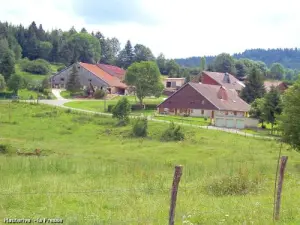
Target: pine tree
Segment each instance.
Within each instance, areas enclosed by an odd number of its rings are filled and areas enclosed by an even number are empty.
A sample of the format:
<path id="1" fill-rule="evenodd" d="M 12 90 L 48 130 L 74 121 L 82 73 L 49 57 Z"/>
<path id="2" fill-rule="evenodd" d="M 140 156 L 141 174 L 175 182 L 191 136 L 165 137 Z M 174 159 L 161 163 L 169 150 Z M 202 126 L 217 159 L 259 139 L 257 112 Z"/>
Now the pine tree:
<path id="1" fill-rule="evenodd" d="M 15 71 L 15 61 L 13 52 L 9 49 L 6 49 L 3 53 L 0 59 L 0 72 L 4 77 L 7 82 L 10 77 Z"/>
<path id="2" fill-rule="evenodd" d="M 76 67 L 76 64 L 74 64 L 72 68 L 72 70 L 69 76 L 69 78 L 66 84 L 66 89 L 71 92 L 73 93 L 78 91 L 82 88 L 81 87 L 78 71 Z"/>
<path id="3" fill-rule="evenodd" d="M 253 67 L 246 83 L 246 87 L 243 88 L 241 92 L 241 98 L 248 103 L 252 103 L 256 98 L 260 98 L 264 96 L 265 92 L 264 81 L 263 83 L 263 78 L 258 69 L 254 67 L 254 69 Z"/>
<path id="4" fill-rule="evenodd" d="M 276 87 L 272 86 L 269 92 L 265 95 L 264 100 L 264 104 L 263 109 L 264 117 L 265 121 L 271 123 L 272 131 L 273 134 L 273 128 L 276 121 L 277 116 L 281 114 L 282 110 L 282 105 L 280 93 L 278 89 Z"/>
<path id="5" fill-rule="evenodd" d="M 202 71 L 206 70 L 206 58 L 205 57 L 201 57 L 200 62 L 200 73 L 202 73 Z"/>
<path id="6" fill-rule="evenodd" d="M 128 40 L 124 48 L 120 52 L 117 59 L 117 66 L 121 67 L 125 69 L 127 69 L 134 61 L 134 54 L 132 46 L 130 40 Z"/>

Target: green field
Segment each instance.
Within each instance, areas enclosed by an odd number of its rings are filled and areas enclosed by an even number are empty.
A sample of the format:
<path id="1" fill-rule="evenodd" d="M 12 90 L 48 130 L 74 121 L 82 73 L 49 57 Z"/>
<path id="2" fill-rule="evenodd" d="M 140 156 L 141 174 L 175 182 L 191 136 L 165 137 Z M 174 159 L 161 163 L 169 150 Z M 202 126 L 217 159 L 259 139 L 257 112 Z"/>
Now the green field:
<path id="1" fill-rule="evenodd" d="M 116 127 L 116 121 L 109 117 L 76 113 L 43 105 L 20 103 L 0 103 L 0 153 L 3 145 L 9 147 L 8 152 L 0 155 L 0 218 L 64 218 L 64 224 L 72 225 L 93 224 L 126 224 L 157 225 L 168 224 L 168 218 L 170 198 L 170 187 L 172 182 L 174 166 L 180 164 L 184 166 L 178 194 L 175 224 L 272 224 L 274 177 L 276 167 L 279 144 L 273 141 L 258 140 L 218 131 L 183 127 L 187 139 L 180 142 L 161 142 L 160 137 L 167 125 L 162 123 L 149 122 L 149 137 L 142 139 L 131 137 L 131 125 L 124 127 Z M 293 151 L 287 151 L 284 145 L 283 154 L 289 156 L 283 188 L 281 219 L 277 224 L 300 224 L 300 192 L 299 188 L 300 168 L 300 154 Z M 41 157 L 26 157 L 16 155 L 16 150 L 32 152 L 36 147 L 42 150 Z"/>
<path id="2" fill-rule="evenodd" d="M 122 97 L 115 97 L 114 99 L 110 100 L 105 100 L 107 101 L 101 100 L 87 100 L 79 101 L 81 100 L 65 103 L 65 107 L 66 106 L 74 108 L 77 108 L 94 111 L 99 112 L 104 112 L 104 108 L 106 104 L 106 109 L 109 104 L 113 105 L 117 103 L 117 101 Z M 159 98 L 148 98 L 144 99 L 144 104 L 158 104 L 162 102 L 165 97 L 161 97 Z M 136 101 L 134 96 L 127 96 L 127 98 L 130 102 L 132 104 L 139 104 Z M 152 114 L 154 111 L 154 110 L 150 110 Z M 149 114 L 149 109 L 148 112 Z"/>

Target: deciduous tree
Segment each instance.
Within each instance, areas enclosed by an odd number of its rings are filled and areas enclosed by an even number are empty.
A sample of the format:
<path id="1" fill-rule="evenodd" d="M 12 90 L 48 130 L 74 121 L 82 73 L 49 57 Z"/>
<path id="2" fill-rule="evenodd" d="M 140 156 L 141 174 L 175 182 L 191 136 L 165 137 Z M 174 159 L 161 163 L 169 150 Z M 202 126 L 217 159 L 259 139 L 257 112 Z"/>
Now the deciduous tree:
<path id="1" fill-rule="evenodd" d="M 279 118 L 279 127 L 282 132 L 282 136 L 283 140 L 295 149 L 299 151 L 300 151 L 300 122 L 299 118 L 300 112 L 300 77 L 290 88 L 286 90 L 283 96 L 283 110 L 282 114 Z"/>
<path id="2" fill-rule="evenodd" d="M 2 91 L 6 88 L 6 84 L 4 76 L 0 74 L 0 91 Z"/>
<path id="3" fill-rule="evenodd" d="M 125 82 L 129 85 L 135 86 L 136 94 L 136 95 L 139 100 L 141 105 L 143 105 L 143 99 L 148 96 L 158 96 L 162 93 L 163 87 L 160 76 L 161 76 L 157 65 L 155 62 L 147 61 L 148 62 L 144 61 L 139 63 L 137 62 L 132 64 L 128 69 L 125 78 Z"/>
<path id="4" fill-rule="evenodd" d="M 23 77 L 17 74 L 12 74 L 7 83 L 8 88 L 14 92 L 14 94 L 18 95 L 19 88 L 20 89 L 24 87 L 24 84 Z"/>

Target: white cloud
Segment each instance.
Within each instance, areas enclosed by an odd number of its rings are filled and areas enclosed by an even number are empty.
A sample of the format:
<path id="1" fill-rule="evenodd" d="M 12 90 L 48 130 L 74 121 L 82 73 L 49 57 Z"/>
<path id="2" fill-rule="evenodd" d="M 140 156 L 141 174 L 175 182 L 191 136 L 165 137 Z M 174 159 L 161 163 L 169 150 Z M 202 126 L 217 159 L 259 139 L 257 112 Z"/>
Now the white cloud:
<path id="1" fill-rule="evenodd" d="M 154 16 L 159 22 L 159 24 L 149 25 L 144 25 L 136 23 L 121 23 L 114 25 L 108 25 L 102 24 L 96 25 L 86 24 L 84 18 L 77 16 L 73 10 L 72 4 L 73 0 L 54 0 L 50 1 L 30 0 L 25 1 L 12 0 L 1 4 L 0 13 L 0 21 L 6 20 L 15 24 L 21 23 L 27 26 L 34 20 L 38 24 L 42 23 L 44 28 L 48 29 L 55 28 L 69 29 L 73 25 L 78 29 L 84 27 L 91 31 L 100 31 L 106 36 L 111 37 L 115 36 L 124 44 L 129 38 L 133 44 L 140 43 L 150 47 L 156 56 L 162 51 L 166 56 L 171 58 L 218 54 L 222 52 L 234 53 L 243 51 L 250 48 L 262 48 L 295 47 L 299 46 L 300 36 L 300 25 L 298 22 L 300 19 L 300 15 L 297 11 L 300 4 L 297 0 L 287 0 L 283 2 L 278 0 L 266 0 L 262 1 L 256 0 L 249 1 L 227 0 L 228 1 L 218 0 L 203 1 L 195 0 L 147 0 L 141 0 L 144 8 Z"/>

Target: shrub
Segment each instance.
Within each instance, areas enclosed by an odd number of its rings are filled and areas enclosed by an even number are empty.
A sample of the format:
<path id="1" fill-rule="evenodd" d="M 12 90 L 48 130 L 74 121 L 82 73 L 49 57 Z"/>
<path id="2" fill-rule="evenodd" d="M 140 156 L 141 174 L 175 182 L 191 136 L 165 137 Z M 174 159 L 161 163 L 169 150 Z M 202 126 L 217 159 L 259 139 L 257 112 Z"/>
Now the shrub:
<path id="1" fill-rule="evenodd" d="M 114 106 L 115 105 L 111 105 L 111 104 L 107 106 L 107 112 L 112 112 L 112 110 Z"/>
<path id="2" fill-rule="evenodd" d="M 249 171 L 246 169 L 240 169 L 238 173 L 230 176 L 229 175 L 216 178 L 215 178 L 210 182 L 209 183 L 206 188 L 208 193 L 217 196 L 239 195 L 243 195 L 252 193 L 257 191 L 259 187 L 259 186 L 263 180 L 262 176 L 260 174 L 252 179 L 249 175 Z"/>
<path id="3" fill-rule="evenodd" d="M 97 99 L 102 99 L 106 96 L 106 92 L 103 90 L 97 90 L 94 94 L 94 98 Z"/>
<path id="4" fill-rule="evenodd" d="M 132 106 L 131 104 L 131 109 L 132 111 L 145 109 L 148 110 L 156 110 L 157 108 L 157 104 L 146 104 L 142 106 L 139 104 L 133 104 Z"/>
<path id="5" fill-rule="evenodd" d="M 180 126 L 178 124 L 177 126 L 172 122 L 166 130 L 162 133 L 161 140 L 164 141 L 179 141 L 184 140 L 185 137 L 183 131 L 182 131 Z"/>
<path id="6" fill-rule="evenodd" d="M 9 146 L 4 144 L 0 144 L 0 153 L 2 154 L 6 154 L 7 152 L 8 154 Z"/>
<path id="7" fill-rule="evenodd" d="M 146 104 L 145 107 L 146 110 L 156 110 L 157 108 L 157 104 Z"/>
<path id="8" fill-rule="evenodd" d="M 129 115 L 131 111 L 131 107 L 130 103 L 126 97 L 122 97 L 113 108 L 112 110 L 113 118 L 117 118 L 119 121 L 123 121 L 125 125 L 128 121 L 129 123 Z"/>
<path id="9" fill-rule="evenodd" d="M 67 67 L 64 65 L 62 65 L 57 68 L 57 72 L 59 72 L 65 69 Z"/>
<path id="10" fill-rule="evenodd" d="M 82 90 L 80 91 L 78 91 L 70 93 L 70 95 L 71 97 L 84 96 L 84 91 Z"/>
<path id="11" fill-rule="evenodd" d="M 133 104 L 135 105 L 131 105 L 131 110 L 133 111 L 137 110 L 141 110 L 145 108 L 141 105 L 139 104 Z"/>
<path id="12" fill-rule="evenodd" d="M 148 132 L 148 122 L 147 118 L 140 118 L 142 117 L 139 118 L 135 120 L 132 128 L 132 132 L 134 136 L 139 137 L 146 137 Z"/>
<path id="13" fill-rule="evenodd" d="M 45 60 L 41 59 L 39 59 L 31 61 L 26 58 L 22 60 L 21 59 L 20 64 L 21 70 L 27 72 L 35 74 L 40 74 L 42 75 L 49 74 L 51 70 L 50 63 Z"/>

